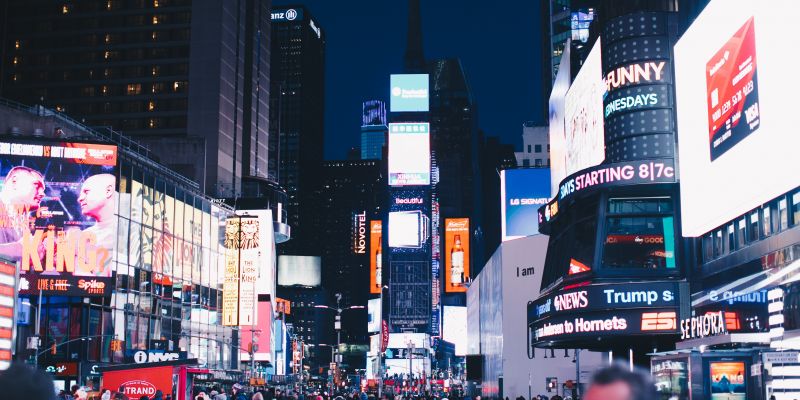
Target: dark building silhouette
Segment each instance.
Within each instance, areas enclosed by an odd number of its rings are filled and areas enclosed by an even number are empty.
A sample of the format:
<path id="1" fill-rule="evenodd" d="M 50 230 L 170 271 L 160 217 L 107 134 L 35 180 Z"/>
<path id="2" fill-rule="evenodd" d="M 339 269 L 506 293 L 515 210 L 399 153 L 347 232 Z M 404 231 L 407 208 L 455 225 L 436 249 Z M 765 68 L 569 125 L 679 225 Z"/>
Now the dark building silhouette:
<path id="1" fill-rule="evenodd" d="M 353 306 L 366 306 L 369 295 L 369 221 L 379 219 L 386 196 L 386 183 L 383 173 L 384 164 L 378 160 L 356 160 L 325 161 L 320 170 L 320 184 L 314 194 L 314 203 L 318 207 L 313 219 L 314 245 L 322 254 L 322 280 L 327 291 L 332 295 L 341 294 L 339 304 L 342 309 Z M 369 346 L 369 337 L 367 331 L 367 309 L 346 310 L 342 315 L 341 343 Z M 351 368 L 364 368 L 365 353 L 345 357 L 344 362 Z M 359 227 L 364 228 L 366 250 L 362 253 L 358 252 Z"/>
<path id="2" fill-rule="evenodd" d="M 4 4 L 0 20 L 3 30 L 1 96 L 29 104 L 42 104 L 93 126 L 110 126 L 144 145 L 168 167 L 198 182 L 203 191 L 216 197 L 230 197 L 239 192 L 242 176 L 267 176 L 270 57 L 269 36 L 271 1 L 242 0 L 219 2 L 180 0 L 122 1 L 91 0 L 73 2 L 11 0 Z"/>
<path id="3" fill-rule="evenodd" d="M 311 215 L 314 205 L 308 202 L 317 184 L 318 169 L 323 157 L 324 121 L 325 45 L 325 33 L 306 7 L 300 6 L 286 6 L 272 9 L 270 124 L 271 136 L 269 146 L 272 177 L 286 188 L 288 196 L 288 220 L 294 239 L 278 247 L 279 254 L 319 255 L 310 244 Z"/>
<path id="4" fill-rule="evenodd" d="M 477 276 L 485 264 L 485 259 L 491 256 L 500 244 L 502 233 L 500 224 L 501 218 L 501 200 L 500 171 L 518 167 L 513 145 L 501 143 L 499 137 L 489 136 L 484 137 L 484 132 L 480 130 L 481 136 L 481 150 L 480 155 L 482 168 L 480 172 L 482 180 L 481 198 L 483 205 L 482 216 L 484 220 L 482 235 L 483 247 L 474 246 L 475 252 L 472 275 Z"/>

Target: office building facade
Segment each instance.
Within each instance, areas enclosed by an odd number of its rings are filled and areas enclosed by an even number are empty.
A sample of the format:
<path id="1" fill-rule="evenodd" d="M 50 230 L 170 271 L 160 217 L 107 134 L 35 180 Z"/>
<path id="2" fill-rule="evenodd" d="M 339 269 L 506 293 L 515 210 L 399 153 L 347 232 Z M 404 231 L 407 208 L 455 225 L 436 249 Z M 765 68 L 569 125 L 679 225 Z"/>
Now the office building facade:
<path id="1" fill-rule="evenodd" d="M 545 126 L 537 126 L 532 122 L 523 123 L 522 143 L 523 141 L 523 151 L 515 153 L 517 161 L 519 167 L 548 167 L 550 164 L 549 154 L 550 150 L 549 145 L 549 127 Z"/>
<path id="2" fill-rule="evenodd" d="M 383 152 L 386 145 L 387 125 L 386 103 L 380 100 L 370 100 L 362 103 L 361 142 L 360 151 L 360 158 L 363 160 L 379 160 L 383 158 Z"/>
<path id="3" fill-rule="evenodd" d="M 71 3 L 44 1 L 11 1 L 4 11 L 3 80 L 0 95 L 28 104 L 40 104 L 67 114 L 91 126 L 107 126 L 135 139 L 171 169 L 199 183 L 204 192 L 217 197 L 232 197 L 239 192 L 242 176 L 267 176 L 270 57 L 270 2 L 242 1 L 210 3 L 186 0 L 118 1 L 93 0 Z"/>

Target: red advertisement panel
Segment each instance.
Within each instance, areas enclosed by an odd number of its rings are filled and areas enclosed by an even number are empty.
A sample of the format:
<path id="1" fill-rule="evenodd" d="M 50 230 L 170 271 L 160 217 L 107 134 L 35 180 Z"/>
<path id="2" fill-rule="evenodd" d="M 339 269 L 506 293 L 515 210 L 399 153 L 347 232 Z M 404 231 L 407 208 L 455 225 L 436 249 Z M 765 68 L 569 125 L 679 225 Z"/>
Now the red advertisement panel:
<path id="1" fill-rule="evenodd" d="M 369 253 L 370 261 L 370 294 L 380 294 L 383 279 L 382 256 L 382 221 L 378 220 L 372 220 L 370 223 L 370 249 Z"/>
<path id="2" fill-rule="evenodd" d="M 706 64 L 707 101 L 708 111 L 710 150 L 710 157 L 712 162 L 756 130 L 760 124 L 754 19 L 752 16 L 717 52 Z"/>
<path id="3" fill-rule="evenodd" d="M 102 387 L 115 391 L 120 391 L 131 399 L 143 396 L 147 396 L 151 399 L 155 394 L 156 390 L 161 390 L 165 396 L 172 393 L 173 387 L 173 366 L 160 366 L 162 367 L 139 368 L 115 371 L 108 371 L 103 373 L 102 383 Z"/>

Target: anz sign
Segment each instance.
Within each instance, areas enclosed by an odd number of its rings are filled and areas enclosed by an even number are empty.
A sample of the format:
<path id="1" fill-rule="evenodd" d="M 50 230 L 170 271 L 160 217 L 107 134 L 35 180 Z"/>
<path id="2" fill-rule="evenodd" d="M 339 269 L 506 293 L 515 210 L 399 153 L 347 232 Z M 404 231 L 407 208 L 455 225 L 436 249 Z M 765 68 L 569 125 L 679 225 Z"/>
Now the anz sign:
<path id="1" fill-rule="evenodd" d="M 271 20 L 279 22 L 290 22 L 298 20 L 303 20 L 303 14 L 302 9 L 297 9 L 289 8 L 291 9 L 277 10 L 273 10 L 271 13 Z"/>

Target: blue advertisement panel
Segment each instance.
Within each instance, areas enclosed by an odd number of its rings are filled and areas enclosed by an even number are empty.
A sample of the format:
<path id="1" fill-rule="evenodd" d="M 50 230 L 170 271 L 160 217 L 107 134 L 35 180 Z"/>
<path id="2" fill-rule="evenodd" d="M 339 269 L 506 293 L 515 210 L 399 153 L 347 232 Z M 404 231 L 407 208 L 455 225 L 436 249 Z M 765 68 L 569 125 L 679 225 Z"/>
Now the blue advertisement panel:
<path id="1" fill-rule="evenodd" d="M 390 76 L 390 112 L 425 112 L 429 111 L 429 78 L 428 74 L 395 74 Z"/>
<path id="2" fill-rule="evenodd" d="M 550 193 L 550 170 L 545 168 L 538 168 L 534 169 L 513 169 L 501 171 L 501 209 L 502 241 L 533 235 L 539 233 L 537 209 L 548 202 Z"/>

